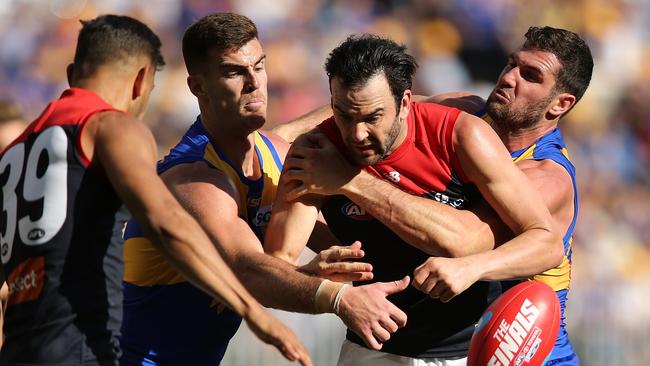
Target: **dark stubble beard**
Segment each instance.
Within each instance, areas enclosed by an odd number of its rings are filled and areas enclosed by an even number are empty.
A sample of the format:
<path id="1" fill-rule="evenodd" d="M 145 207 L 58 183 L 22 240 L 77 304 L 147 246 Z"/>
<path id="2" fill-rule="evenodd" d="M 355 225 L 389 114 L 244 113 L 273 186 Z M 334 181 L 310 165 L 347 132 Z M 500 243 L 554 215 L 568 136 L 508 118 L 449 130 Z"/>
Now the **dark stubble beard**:
<path id="1" fill-rule="evenodd" d="M 391 153 L 393 152 L 396 147 L 394 145 L 398 136 L 400 132 L 401 126 L 399 119 L 399 113 L 395 119 L 388 133 L 385 146 L 382 147 L 382 151 L 378 152 L 377 159 L 371 164 L 375 164 L 387 157 Z"/>
<path id="2" fill-rule="evenodd" d="M 515 111 L 510 104 L 502 104 L 490 95 L 486 103 L 486 109 L 488 114 L 491 118 L 498 132 L 505 133 L 515 133 L 534 127 L 542 118 L 551 100 L 555 97 L 555 93 L 551 92 L 547 97 L 532 103 L 525 107 Z"/>

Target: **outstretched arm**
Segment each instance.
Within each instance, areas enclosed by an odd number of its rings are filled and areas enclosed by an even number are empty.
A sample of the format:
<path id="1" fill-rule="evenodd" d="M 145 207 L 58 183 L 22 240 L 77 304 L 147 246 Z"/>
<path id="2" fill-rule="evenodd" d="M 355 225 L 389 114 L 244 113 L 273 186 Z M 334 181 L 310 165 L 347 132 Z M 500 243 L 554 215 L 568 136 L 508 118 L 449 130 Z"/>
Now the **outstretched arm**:
<path id="1" fill-rule="evenodd" d="M 414 100 L 418 102 L 431 102 L 459 109 L 468 113 L 476 115 L 480 111 L 485 110 L 485 101 L 480 97 L 467 92 L 449 92 L 447 93 L 443 93 L 431 96 L 419 96 L 421 95 L 414 96 Z"/>
<path id="2" fill-rule="evenodd" d="M 453 143 L 462 169 L 471 181 L 475 183 L 502 221 L 510 228 L 514 235 L 512 239 L 492 250 L 458 258 L 430 258 L 422 265 L 416 269 L 414 276 L 414 286 L 432 297 L 447 301 L 463 291 L 478 280 L 497 280 L 529 277 L 559 265 L 563 256 L 563 248 L 558 226 L 554 224 L 547 206 L 525 175 L 512 161 L 510 155 L 490 126 L 482 120 L 474 116 L 464 113 L 459 116 L 454 129 Z"/>
<path id="3" fill-rule="evenodd" d="M 293 143 L 297 138 L 297 137 L 311 130 L 321 122 L 332 116 L 332 112 L 329 102 L 328 104 L 317 108 L 293 120 L 283 123 L 277 125 L 270 130 L 282 137 L 286 142 Z"/>
<path id="4" fill-rule="evenodd" d="M 466 113 L 461 113 L 454 129 L 454 143 L 457 155 L 462 168 L 470 180 L 474 182 L 503 222 L 507 224 L 516 236 L 494 250 L 476 254 L 473 258 L 479 272 L 478 279 L 485 280 L 496 280 L 526 277 L 539 273 L 559 265 L 563 256 L 563 247 L 559 231 L 553 224 L 553 220 L 545 203 L 522 171 L 513 163 L 510 155 L 492 128 L 482 120 Z"/>
<path id="5" fill-rule="evenodd" d="M 265 312 L 258 303 L 244 288 L 221 258 L 201 228 L 181 207 L 157 175 L 155 170 L 156 146 L 150 131 L 137 120 L 119 112 L 103 112 L 92 117 L 82 135 L 82 146 L 92 160 L 100 164 L 120 197 L 140 224 L 144 232 L 161 251 L 174 267 L 178 270 L 193 284 L 211 296 L 220 300 L 245 319 L 259 338 L 278 347 L 287 358 L 300 361 L 303 365 L 311 365 L 311 361 L 303 346 L 289 329 Z"/>
<path id="6" fill-rule="evenodd" d="M 552 215 L 552 222 L 554 229 L 558 232 L 565 232 L 573 219 L 573 188 L 570 176 L 563 167 L 549 160 L 536 161 L 532 160 L 525 160 L 517 163 L 518 168 L 528 177 L 531 187 L 535 188 Z M 482 261 L 487 260 L 480 255 L 463 258 L 451 259 L 431 257 L 414 272 L 414 284 L 418 289 L 430 294 L 433 298 L 438 297 L 443 301 L 447 301 L 457 294 L 460 287 L 455 287 L 464 280 L 468 273 L 472 273 L 476 268 L 480 268 Z M 499 261 L 507 261 L 507 256 L 500 258 L 496 250 L 487 261 L 493 260 L 492 265 L 510 265 Z M 493 229 L 499 227 L 502 232 L 509 233 L 508 239 L 513 238 L 513 234 L 506 225 L 499 221 L 494 223 Z M 529 276 L 534 275 L 533 270 L 525 275 Z M 535 262 L 536 258 L 532 257 L 527 259 Z"/>

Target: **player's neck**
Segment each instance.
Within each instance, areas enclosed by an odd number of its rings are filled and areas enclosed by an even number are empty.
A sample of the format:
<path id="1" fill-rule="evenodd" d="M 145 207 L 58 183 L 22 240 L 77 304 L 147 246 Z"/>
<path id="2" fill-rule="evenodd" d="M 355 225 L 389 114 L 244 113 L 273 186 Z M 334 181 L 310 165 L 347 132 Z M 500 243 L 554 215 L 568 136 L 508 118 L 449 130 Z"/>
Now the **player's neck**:
<path id="1" fill-rule="evenodd" d="M 128 93 L 131 88 L 126 87 L 124 82 L 117 78 L 100 74 L 90 77 L 76 80 L 72 87 L 84 89 L 91 91 L 111 106 L 122 111 L 128 112 L 129 103 L 130 99 Z"/>
<path id="2" fill-rule="evenodd" d="M 557 121 L 551 121 L 549 122 L 541 123 L 529 128 L 514 130 L 501 130 L 494 128 L 506 147 L 511 152 L 516 151 L 532 145 L 540 138 L 557 127 Z"/>
<path id="3" fill-rule="evenodd" d="M 228 160 L 232 164 L 235 169 L 239 169 L 244 176 L 250 179 L 255 179 L 259 178 L 261 170 L 259 167 L 259 163 L 256 157 L 254 146 L 255 138 L 255 132 L 252 132 L 247 135 L 236 135 L 214 123 L 210 123 L 210 119 L 206 122 L 202 115 L 202 119 L 203 125 L 210 136 L 212 142 Z"/>

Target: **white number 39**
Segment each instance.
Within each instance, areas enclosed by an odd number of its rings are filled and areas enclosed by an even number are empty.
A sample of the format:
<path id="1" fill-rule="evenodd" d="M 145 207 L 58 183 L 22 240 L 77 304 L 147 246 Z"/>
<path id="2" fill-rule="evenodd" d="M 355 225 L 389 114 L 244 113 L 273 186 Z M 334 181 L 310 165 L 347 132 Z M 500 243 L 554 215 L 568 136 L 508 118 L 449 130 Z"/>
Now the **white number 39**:
<path id="1" fill-rule="evenodd" d="M 25 143 L 20 143 L 7 150 L 0 161 L 0 176 L 5 176 L 8 170 L 7 180 L 2 186 L 2 211 L 6 221 L 5 230 L 0 235 L 0 247 L 2 264 L 7 263 L 11 257 L 16 231 L 18 231 L 21 241 L 26 245 L 33 246 L 45 244 L 57 234 L 65 222 L 67 209 L 67 153 L 68 139 L 64 130 L 59 126 L 54 126 L 43 131 L 35 140 L 25 160 Z M 23 216 L 19 218 L 18 213 L 19 200 L 42 208 L 42 210 L 34 209 L 29 212 L 22 212 Z M 22 176 L 22 189 L 17 191 Z M 47 157 L 46 161 L 41 158 L 44 153 Z M 22 197 L 16 196 L 22 190 Z M 39 200 L 43 203 L 34 203 Z"/>

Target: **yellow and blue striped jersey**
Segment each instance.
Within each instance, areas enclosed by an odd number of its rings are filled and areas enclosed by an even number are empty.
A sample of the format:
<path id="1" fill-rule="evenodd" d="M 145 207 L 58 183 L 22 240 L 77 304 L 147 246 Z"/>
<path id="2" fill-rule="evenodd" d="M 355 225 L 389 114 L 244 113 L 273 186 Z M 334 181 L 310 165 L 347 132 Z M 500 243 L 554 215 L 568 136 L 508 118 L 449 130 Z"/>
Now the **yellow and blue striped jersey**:
<path id="1" fill-rule="evenodd" d="M 531 278 L 547 284 L 555 290 L 559 298 L 561 310 L 561 325 L 554 349 L 549 355 L 545 365 L 562 365 L 571 366 L 579 364 L 578 358 L 573 349 L 568 337 L 565 327 L 565 316 L 566 302 L 570 285 L 573 235 L 578 215 L 578 196 L 575 167 L 570 161 L 566 146 L 559 128 L 555 128 L 541 137 L 530 146 L 510 153 L 515 163 L 526 159 L 541 160 L 549 159 L 565 168 L 571 178 L 573 189 L 574 210 L 572 220 L 567 230 L 563 235 L 564 253 L 563 261 L 559 266 L 546 271 Z M 488 122 L 493 123 L 487 113 L 477 114 Z"/>
<path id="2" fill-rule="evenodd" d="M 226 309 L 208 296 L 188 283 L 167 261 L 163 256 L 142 233 L 138 224 L 132 219 L 128 224 L 124 234 L 124 320 L 122 328 L 123 364 L 219 364 L 229 340 L 240 326 L 241 318 L 231 311 Z M 211 140 L 199 117 L 173 149 L 158 164 L 158 174 L 180 164 L 202 162 L 214 169 L 225 173 L 237 191 L 238 215 L 244 219 L 262 242 L 264 233 L 270 218 L 271 209 L 282 169 L 282 162 L 270 140 L 259 132 L 254 132 L 254 147 L 263 176 L 254 181 L 242 175 L 240 168 L 235 167 Z"/>
<path id="3" fill-rule="evenodd" d="M 558 127 L 543 136 L 530 146 L 510 153 L 514 162 L 530 159 L 535 160 L 541 160 L 550 159 L 566 169 L 572 181 L 574 193 L 574 212 L 572 222 L 563 236 L 564 252 L 564 258 L 561 265 L 536 276 L 533 279 L 546 283 L 556 291 L 564 290 L 569 288 L 570 280 L 570 270 L 572 258 L 572 250 L 573 234 L 578 214 L 578 199 L 576 181 L 575 168 L 569 159 L 567 148 Z M 490 118 L 486 113 L 481 116 L 486 121 L 491 122 Z"/>
<path id="4" fill-rule="evenodd" d="M 564 251 L 564 258 L 562 263 L 557 267 L 535 276 L 534 279 L 543 282 L 547 284 L 557 291 L 569 288 L 570 280 L 570 270 L 572 258 L 572 251 L 573 233 L 577 219 L 578 209 L 578 200 L 575 176 L 575 169 L 568 157 L 568 153 L 561 135 L 560 130 L 556 128 L 545 135 L 534 144 L 529 147 L 510 153 L 515 162 L 530 159 L 539 160 L 550 159 L 564 167 L 570 175 L 572 181 L 574 192 L 574 215 L 571 223 L 563 237 Z"/>

